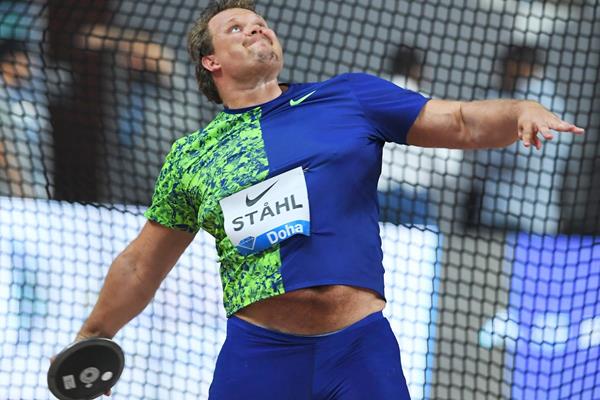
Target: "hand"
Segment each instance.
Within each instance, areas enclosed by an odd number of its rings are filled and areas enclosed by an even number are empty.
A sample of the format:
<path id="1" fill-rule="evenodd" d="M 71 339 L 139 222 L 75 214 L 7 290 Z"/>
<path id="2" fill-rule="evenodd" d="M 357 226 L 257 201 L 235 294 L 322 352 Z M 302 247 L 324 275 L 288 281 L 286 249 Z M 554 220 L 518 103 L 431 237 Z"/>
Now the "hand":
<path id="1" fill-rule="evenodd" d="M 87 336 L 81 333 L 78 333 L 73 343 L 75 343 L 85 339 L 92 336 Z M 50 363 L 52 364 L 56 358 L 56 355 L 54 355 L 50 357 Z"/>
<path id="2" fill-rule="evenodd" d="M 79 341 L 94 337 L 98 337 L 99 335 L 97 334 L 85 333 L 81 331 L 76 335 L 76 337 L 74 343 Z M 106 396 L 111 396 L 112 392 L 110 388 L 103 394 Z"/>
<path id="3" fill-rule="evenodd" d="M 518 119 L 518 136 L 526 148 L 533 144 L 537 150 L 541 149 L 542 143 L 538 135 L 540 133 L 545 140 L 552 140 L 554 137 L 552 130 L 560 132 L 568 132 L 579 135 L 584 133 L 584 129 L 562 120 L 538 103 L 531 101 L 522 102 L 522 110 Z"/>
<path id="4" fill-rule="evenodd" d="M 83 333 L 80 331 L 76 336 L 75 341 L 74 339 L 73 343 L 76 343 L 82 340 L 89 339 L 87 338 L 97 337 L 97 335 Z M 111 396 L 112 392 L 110 388 L 103 394 L 106 396 Z M 57 355 L 53 355 L 55 356 L 50 357 L 50 363 L 51 365 L 54 361 Z"/>

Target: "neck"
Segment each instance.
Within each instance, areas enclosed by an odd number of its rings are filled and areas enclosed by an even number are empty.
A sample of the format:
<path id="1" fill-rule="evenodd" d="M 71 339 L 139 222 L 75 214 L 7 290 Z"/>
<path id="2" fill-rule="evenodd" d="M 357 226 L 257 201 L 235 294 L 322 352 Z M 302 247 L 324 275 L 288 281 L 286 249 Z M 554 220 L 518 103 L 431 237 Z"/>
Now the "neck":
<path id="1" fill-rule="evenodd" d="M 249 84 L 242 84 L 238 82 L 233 82 L 229 84 L 222 83 L 219 87 L 219 92 L 225 106 L 232 109 L 244 108 L 265 103 L 276 98 L 281 95 L 282 91 L 279 85 L 277 78 L 275 78 Z"/>

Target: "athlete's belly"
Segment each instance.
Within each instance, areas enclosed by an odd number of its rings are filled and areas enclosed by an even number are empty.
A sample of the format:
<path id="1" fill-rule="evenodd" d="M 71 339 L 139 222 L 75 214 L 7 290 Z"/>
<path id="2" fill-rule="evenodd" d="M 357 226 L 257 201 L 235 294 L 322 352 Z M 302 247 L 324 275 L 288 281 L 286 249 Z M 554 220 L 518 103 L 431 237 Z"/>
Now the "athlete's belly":
<path id="1" fill-rule="evenodd" d="M 316 335 L 336 331 L 348 326 L 370 314 L 382 310 L 386 302 L 375 293 L 369 290 L 350 286 L 335 285 L 306 288 L 294 291 L 266 299 L 250 305 L 237 312 L 236 316 L 246 321 L 272 330 L 301 335 Z"/>

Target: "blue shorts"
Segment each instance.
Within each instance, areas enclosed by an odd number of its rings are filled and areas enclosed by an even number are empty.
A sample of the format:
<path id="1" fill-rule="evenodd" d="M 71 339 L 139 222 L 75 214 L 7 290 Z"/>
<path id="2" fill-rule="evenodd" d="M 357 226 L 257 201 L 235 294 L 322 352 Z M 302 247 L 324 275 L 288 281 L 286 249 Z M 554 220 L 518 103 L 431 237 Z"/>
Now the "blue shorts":
<path id="1" fill-rule="evenodd" d="M 387 320 L 379 311 L 344 329 L 324 336 L 299 336 L 277 332 L 259 327 L 235 317 L 228 319 L 226 340 L 218 358 L 209 396 L 210 400 L 360 400 L 409 400 L 409 393 L 402 370 L 398 343 Z"/>

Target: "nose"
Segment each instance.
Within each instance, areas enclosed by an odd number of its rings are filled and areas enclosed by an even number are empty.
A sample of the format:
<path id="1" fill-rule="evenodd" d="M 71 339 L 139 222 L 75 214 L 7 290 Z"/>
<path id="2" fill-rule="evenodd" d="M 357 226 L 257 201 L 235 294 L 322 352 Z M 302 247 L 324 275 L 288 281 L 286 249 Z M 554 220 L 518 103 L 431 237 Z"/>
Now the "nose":
<path id="1" fill-rule="evenodd" d="M 257 25 L 253 25 L 250 30 L 250 33 L 249 33 L 252 37 L 252 35 L 261 34 L 263 33 L 263 29 L 261 26 Z"/>

